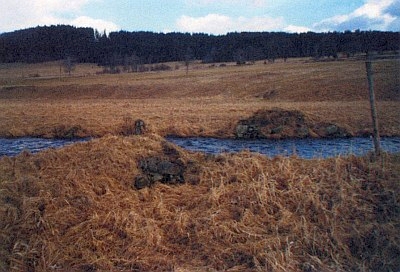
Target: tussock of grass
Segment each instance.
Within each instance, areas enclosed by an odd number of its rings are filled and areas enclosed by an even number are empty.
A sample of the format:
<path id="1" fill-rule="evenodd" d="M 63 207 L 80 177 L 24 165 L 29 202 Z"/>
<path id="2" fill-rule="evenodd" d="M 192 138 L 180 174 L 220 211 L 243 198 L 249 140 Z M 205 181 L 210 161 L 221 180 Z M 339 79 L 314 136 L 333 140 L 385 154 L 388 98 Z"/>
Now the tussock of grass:
<path id="1" fill-rule="evenodd" d="M 321 160 L 303 160 L 296 157 L 271 159 L 247 152 L 210 156 L 187 152 L 174 147 L 182 160 L 196 162 L 201 168 L 199 184 L 172 186 L 157 183 L 152 187 L 136 191 L 132 186 L 135 176 L 139 174 L 138 161 L 142 157 L 164 155 L 165 144 L 162 138 L 152 135 L 125 137 L 110 136 L 84 143 L 80 143 L 57 150 L 49 150 L 33 155 L 25 153 L 13 158 L 5 157 L 0 159 L 0 227 L 0 270 L 27 271 L 73 270 L 78 271 L 271 271 L 360 271 L 395 270 L 400 267 L 400 252 L 399 157 L 386 155 L 380 162 L 371 162 L 368 157 L 350 157 Z"/>

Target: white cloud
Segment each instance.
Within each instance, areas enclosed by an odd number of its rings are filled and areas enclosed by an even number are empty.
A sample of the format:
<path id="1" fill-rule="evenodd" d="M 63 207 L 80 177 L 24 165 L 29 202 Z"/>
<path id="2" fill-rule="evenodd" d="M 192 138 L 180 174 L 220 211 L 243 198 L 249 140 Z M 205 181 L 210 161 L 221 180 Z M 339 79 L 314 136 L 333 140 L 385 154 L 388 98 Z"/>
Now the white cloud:
<path id="1" fill-rule="evenodd" d="M 79 27 L 91 27 L 98 30 L 102 33 L 105 29 L 109 34 L 109 32 L 118 31 L 120 30 L 120 27 L 112 22 L 107 21 L 99 19 L 95 19 L 85 16 L 81 16 L 77 18 L 76 18 L 69 23 L 70 24 Z"/>
<path id="2" fill-rule="evenodd" d="M 190 5 L 199 6 L 222 3 L 222 4 L 237 5 L 239 4 L 245 6 L 262 7 L 266 6 L 267 1 L 265 0 L 186 0 L 186 4 Z"/>
<path id="3" fill-rule="evenodd" d="M 289 25 L 283 29 L 285 32 L 296 33 L 305 33 L 311 31 L 311 29 L 307 27 L 301 26 Z"/>
<path id="4" fill-rule="evenodd" d="M 186 32 L 191 32 L 198 33 L 202 32 L 218 34 L 223 34 L 227 29 L 231 27 L 232 22 L 230 17 L 222 15 L 214 14 L 210 14 L 203 17 L 198 17 L 196 18 L 183 15 L 177 21 L 177 26 L 179 31 Z"/>
<path id="5" fill-rule="evenodd" d="M 55 0 L 35 0 L 30 2 L 35 6 L 35 10 L 39 11 L 43 13 L 47 12 L 66 11 L 79 11 L 83 6 L 89 2 L 89 0 L 71 0 L 67 1 Z"/>
<path id="6" fill-rule="evenodd" d="M 394 22 L 397 18 L 386 11 L 389 7 L 395 4 L 397 0 L 367 0 L 365 4 L 349 14 L 339 15 L 323 20 L 320 22 L 315 24 L 313 27 L 316 31 L 324 31 L 335 30 L 339 31 L 360 29 L 365 30 L 388 30 L 390 25 Z"/>
<path id="7" fill-rule="evenodd" d="M 276 18 L 266 17 L 251 17 L 253 18 L 241 17 L 233 18 L 228 16 L 217 14 L 209 14 L 203 17 L 196 17 L 182 16 L 177 20 L 176 25 L 179 31 L 183 32 L 200 33 L 225 34 L 228 32 L 259 31 L 276 31 L 281 29 L 285 26 L 284 19 L 281 17 Z"/>
<path id="8" fill-rule="evenodd" d="M 92 27 L 102 30 L 107 29 L 107 31 L 119 30 L 118 26 L 111 22 L 103 20 L 88 17 L 81 14 L 81 9 L 87 4 L 92 1 L 98 1 L 96 0 L 71 0 L 67 1 L 61 0 L 17 0 L 13 1 L 7 0 L 0 0 L 0 5 L 2 8 L 2 14 L 0 17 L 0 32 L 4 32 L 43 25 L 50 25 L 63 24 Z"/>

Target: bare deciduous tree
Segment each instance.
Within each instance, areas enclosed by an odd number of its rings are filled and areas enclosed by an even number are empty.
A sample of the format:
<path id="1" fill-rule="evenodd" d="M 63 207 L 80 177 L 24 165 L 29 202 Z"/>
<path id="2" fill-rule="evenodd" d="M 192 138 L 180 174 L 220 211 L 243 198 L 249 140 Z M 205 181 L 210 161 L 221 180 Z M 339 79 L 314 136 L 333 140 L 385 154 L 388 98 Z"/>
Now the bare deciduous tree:
<path id="1" fill-rule="evenodd" d="M 74 59 L 71 56 L 67 56 L 64 60 L 63 62 L 64 70 L 65 73 L 69 73 L 68 74 L 70 77 L 71 73 L 75 68 L 75 63 Z"/>
<path id="2" fill-rule="evenodd" d="M 193 62 L 193 56 L 192 49 L 189 47 L 188 47 L 185 54 L 184 58 L 184 62 L 186 69 L 186 75 L 188 75 L 188 72 L 190 64 L 191 63 Z"/>

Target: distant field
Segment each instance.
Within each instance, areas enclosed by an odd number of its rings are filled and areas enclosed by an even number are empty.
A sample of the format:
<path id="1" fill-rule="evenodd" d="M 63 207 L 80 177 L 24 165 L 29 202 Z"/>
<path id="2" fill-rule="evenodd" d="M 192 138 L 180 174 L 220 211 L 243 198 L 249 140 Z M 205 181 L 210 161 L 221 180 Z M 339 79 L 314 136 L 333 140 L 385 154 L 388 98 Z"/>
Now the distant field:
<path id="1" fill-rule="evenodd" d="M 241 119 L 250 117 L 257 110 L 280 108 L 287 110 L 300 110 L 311 122 L 331 122 L 346 128 L 354 135 L 363 134 L 370 129 L 370 119 L 365 62 L 355 60 L 320 62 L 316 62 L 306 59 L 292 59 L 286 63 L 279 61 L 273 64 L 258 62 L 253 65 L 238 66 L 232 63 L 211 65 L 196 63 L 190 65 L 188 75 L 183 64 L 177 63 L 168 64 L 172 69 L 168 71 L 137 73 L 101 74 L 102 68 L 91 64 L 78 65 L 70 77 L 66 75 L 57 62 L 31 65 L 23 64 L 1 64 L 0 69 L 0 135 L 9 137 L 28 136 L 26 135 L 52 137 L 56 129 L 79 127 L 78 136 L 101 136 L 107 134 L 118 134 L 128 120 L 143 119 L 152 131 L 161 135 L 172 134 L 183 136 L 206 136 L 233 137 L 235 124 Z M 378 100 L 378 110 L 381 134 L 386 135 L 400 135 L 400 64 L 398 60 L 374 62 L 376 96 Z"/>

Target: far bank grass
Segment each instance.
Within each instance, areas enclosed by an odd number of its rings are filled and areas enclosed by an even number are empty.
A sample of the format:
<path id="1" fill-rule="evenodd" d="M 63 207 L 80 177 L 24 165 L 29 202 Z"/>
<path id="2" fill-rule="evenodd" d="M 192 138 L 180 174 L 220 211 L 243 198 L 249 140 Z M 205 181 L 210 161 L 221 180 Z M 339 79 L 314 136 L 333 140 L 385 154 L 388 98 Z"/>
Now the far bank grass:
<path id="1" fill-rule="evenodd" d="M 317 123 L 327 121 L 338 124 L 353 132 L 371 131 L 369 105 L 368 101 L 346 102 L 274 102 L 266 103 L 258 101 L 230 101 L 226 99 L 214 98 L 212 102 L 197 98 L 198 99 L 157 99 L 141 100 L 119 99 L 47 101 L 7 101 L 7 104 L 0 104 L 1 115 L 0 136 L 5 137 L 14 137 L 31 136 L 54 137 L 57 129 L 61 127 L 68 129 L 79 127 L 80 131 L 77 136 L 84 137 L 89 136 L 100 137 L 108 134 L 117 135 L 123 133 L 123 129 L 127 124 L 132 126 L 136 119 L 144 120 L 149 131 L 162 135 L 226 137 L 234 137 L 235 127 L 239 120 L 251 116 L 257 109 L 268 109 L 281 108 L 291 110 L 299 110 L 305 113 L 307 117 Z M 388 136 L 400 135 L 399 112 L 398 102 L 378 102 L 381 134 Z"/>
<path id="2" fill-rule="evenodd" d="M 158 72 L 110 74 L 97 74 L 99 67 L 88 65 L 78 66 L 72 77 L 57 77 L 59 67 L 57 63 L 34 65 L 12 65 L 0 68 L 0 77 L 3 81 L 0 91 L 0 135 L 4 137 L 37 136 L 54 137 L 54 131 L 62 127 L 67 128 L 80 127 L 80 136 L 102 136 L 108 134 L 119 134 L 127 119 L 143 119 L 151 131 L 163 135 L 233 137 L 235 125 L 241 119 L 250 117 L 257 110 L 279 108 L 302 111 L 310 120 L 317 122 L 333 122 L 353 132 L 370 131 L 370 117 L 367 84 L 364 61 L 313 62 L 305 59 L 297 59 L 265 65 L 261 62 L 254 65 L 237 66 L 233 64 L 223 67 L 195 63 L 190 68 L 187 76 L 184 67 L 174 68 L 180 64 L 171 64 L 172 70 Z M 400 68 L 398 60 L 374 63 L 376 96 L 378 100 L 378 114 L 382 136 L 400 135 L 400 84 L 398 75 Z M 25 75 L 29 69 L 43 73 L 38 77 L 21 77 L 21 70 Z"/>

